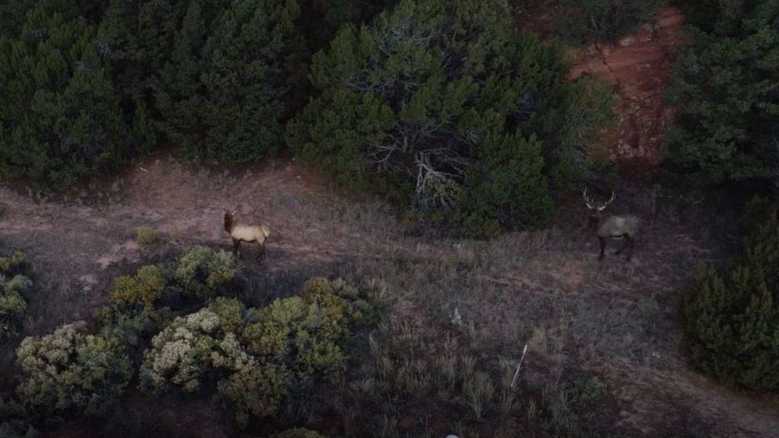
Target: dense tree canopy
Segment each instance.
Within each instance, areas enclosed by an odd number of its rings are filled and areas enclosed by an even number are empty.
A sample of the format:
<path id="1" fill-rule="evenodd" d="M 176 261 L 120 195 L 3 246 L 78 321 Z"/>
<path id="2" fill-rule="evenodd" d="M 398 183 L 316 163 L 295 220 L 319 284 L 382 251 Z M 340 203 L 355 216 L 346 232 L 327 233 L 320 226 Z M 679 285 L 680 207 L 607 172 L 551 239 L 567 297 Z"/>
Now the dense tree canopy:
<path id="1" fill-rule="evenodd" d="M 119 99 L 111 80 L 110 67 L 101 48 L 95 44 L 96 27 L 68 6 L 60 6 L 55 2 L 42 2 L 30 8 L 19 7 L 15 14 L 3 14 L 3 23 L 10 23 L 8 32 L 4 31 L 0 37 L 0 105 L 0 175 L 15 177 L 25 176 L 51 183 L 65 183 L 85 175 L 110 168 L 125 160 L 132 149 L 126 138 L 131 124 L 120 116 Z"/>
<path id="2" fill-rule="evenodd" d="M 545 223 L 552 209 L 549 178 L 558 183 L 577 173 L 576 146 L 585 140 L 593 121 L 603 114 L 607 99 L 584 114 L 576 108 L 584 97 L 585 86 L 565 81 L 566 68 L 557 49 L 516 31 L 506 2 L 497 0 L 485 2 L 472 0 L 411 2 L 403 0 L 398 7 L 379 16 L 370 26 L 348 26 L 342 29 L 328 48 L 314 57 L 311 73 L 313 84 L 321 93 L 290 126 L 289 137 L 295 153 L 332 171 L 341 182 L 350 185 L 378 185 L 423 212 L 458 212 L 461 219 L 474 227 L 532 227 Z"/>
<path id="3" fill-rule="evenodd" d="M 715 183 L 748 178 L 763 178 L 776 180 L 779 163 L 779 25 L 779 0 L 747 2 L 736 0 L 716 2 L 702 1 L 690 6 L 694 25 L 692 29 L 693 43 L 679 58 L 673 85 L 670 91 L 671 101 L 679 106 L 680 111 L 676 125 L 669 134 L 668 145 L 671 160 L 678 170 L 699 177 L 701 182 Z"/>

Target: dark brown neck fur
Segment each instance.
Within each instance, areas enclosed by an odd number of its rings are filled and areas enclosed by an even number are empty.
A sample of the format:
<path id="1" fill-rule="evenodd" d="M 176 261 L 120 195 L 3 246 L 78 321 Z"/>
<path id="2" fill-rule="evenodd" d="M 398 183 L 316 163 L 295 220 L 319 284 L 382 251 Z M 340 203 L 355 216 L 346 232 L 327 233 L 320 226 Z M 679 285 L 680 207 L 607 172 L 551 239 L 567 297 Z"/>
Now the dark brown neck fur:
<path id="1" fill-rule="evenodd" d="M 227 233 L 231 232 L 234 226 L 233 216 L 229 213 L 225 213 L 224 218 L 224 228 Z"/>

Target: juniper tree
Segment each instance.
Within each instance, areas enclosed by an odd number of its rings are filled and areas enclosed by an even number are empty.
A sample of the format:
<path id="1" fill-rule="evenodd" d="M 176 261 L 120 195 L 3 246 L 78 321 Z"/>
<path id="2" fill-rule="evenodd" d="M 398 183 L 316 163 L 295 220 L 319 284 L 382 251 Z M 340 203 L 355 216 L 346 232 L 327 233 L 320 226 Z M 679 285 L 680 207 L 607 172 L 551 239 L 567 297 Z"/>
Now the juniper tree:
<path id="1" fill-rule="evenodd" d="M 679 107 L 678 120 L 668 136 L 669 159 L 678 171 L 692 175 L 707 183 L 716 183 L 749 178 L 762 178 L 776 181 L 779 168 L 779 55 L 779 0 L 766 0 L 747 2 L 736 0 L 726 0 L 717 2 L 701 1 L 699 6 L 690 6 L 694 11 L 705 11 L 693 16 L 694 24 L 691 30 L 694 43 L 680 55 L 670 93 L 670 101 Z"/>
<path id="2" fill-rule="evenodd" d="M 586 42 L 604 40 L 613 40 L 628 32 L 633 31 L 640 25 L 651 21 L 658 8 L 668 2 L 665 0 L 562 0 L 558 2 L 561 7 L 558 19 L 557 33 L 568 39 L 580 42 Z"/>
<path id="3" fill-rule="evenodd" d="M 751 388 L 775 391 L 779 390 L 779 371 L 775 368 L 779 358 L 779 272 L 779 226 L 776 206 L 762 200 L 752 201 L 748 210 L 751 214 L 745 238 L 744 252 L 727 271 L 721 272 L 709 267 L 686 296 L 683 310 L 685 329 L 693 366 L 726 382 Z"/>
<path id="4" fill-rule="evenodd" d="M 456 213 L 458 220 L 482 230 L 497 227 L 523 228 L 541 225 L 549 218 L 552 207 L 549 176 L 557 185 L 576 174 L 576 145 L 585 142 L 593 121 L 603 115 L 602 107 L 582 111 L 577 105 L 582 97 L 583 85 L 565 81 L 567 69 L 556 46 L 543 44 L 533 36 L 518 34 L 505 1 L 444 0 L 420 1 L 407 0 L 376 18 L 369 26 L 345 25 L 328 47 L 314 56 L 311 71 L 312 85 L 321 93 L 288 128 L 289 142 L 299 157 L 327 168 L 345 185 L 377 188 L 424 213 Z"/>
<path id="5" fill-rule="evenodd" d="M 120 116 L 119 102 L 111 81 L 107 63 L 95 42 L 96 27 L 70 10 L 60 11 L 52 6 L 55 2 L 44 2 L 25 12 L 23 24 L 17 35 L 0 36 L 0 100 L 4 103 L 0 109 L 0 175 L 11 177 L 29 177 L 41 182 L 63 184 L 95 172 L 109 169 L 126 159 L 131 149 L 124 140 L 127 128 Z"/>

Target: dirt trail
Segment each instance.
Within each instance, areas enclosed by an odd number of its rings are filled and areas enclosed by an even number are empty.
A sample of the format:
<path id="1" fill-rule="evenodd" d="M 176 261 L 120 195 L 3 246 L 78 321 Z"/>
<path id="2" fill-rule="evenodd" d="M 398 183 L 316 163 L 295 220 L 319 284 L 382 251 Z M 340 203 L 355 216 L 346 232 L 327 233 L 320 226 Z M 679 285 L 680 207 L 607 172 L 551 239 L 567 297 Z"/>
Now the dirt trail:
<path id="1" fill-rule="evenodd" d="M 723 437 L 779 437 L 779 404 L 776 400 L 758 401 L 711 384 L 687 369 L 680 351 L 679 327 L 675 320 L 675 290 L 689 275 L 691 262 L 709 250 L 680 223 L 662 225 L 667 228 L 649 234 L 635 262 L 627 265 L 610 256 L 601 266 L 594 259 L 594 242 L 569 238 L 555 231 L 539 233 L 514 233 L 490 243 L 466 242 L 426 242 L 402 235 L 401 226 L 378 205 L 349 203 L 324 189 L 296 165 L 285 163 L 236 171 L 207 171 L 182 164 L 166 156 L 143 163 L 90 195 L 73 200 L 35 202 L 6 188 L 0 188 L 0 205 L 7 208 L 0 220 L 0 245 L 20 248 L 29 254 L 47 294 L 46 300 L 32 300 L 34 318 L 25 322 L 29 333 L 43 333 L 62 323 L 85 317 L 104 300 L 105 289 L 113 276 L 144 258 L 143 249 L 132 239 L 138 226 L 154 227 L 177 245 L 204 244 L 229 249 L 230 244 L 221 226 L 223 208 L 238 208 L 239 220 L 266 222 L 273 229 L 264 268 L 271 271 L 284 271 L 307 265 L 324 265 L 367 258 L 417 257 L 430 259 L 487 260 L 492 264 L 472 280 L 479 291 L 463 298 L 463 316 L 480 320 L 480 330 L 507 343 L 513 335 L 505 330 L 528 316 L 530 300 L 540 300 L 552 310 L 561 306 L 574 315 L 570 334 L 582 352 L 597 343 L 587 363 L 599 365 L 624 409 L 620 423 L 645 431 L 645 436 L 667 436 L 666 426 L 685 421 L 685 409 L 715 426 Z M 624 324 L 646 324 L 657 317 L 655 333 L 648 340 L 619 338 L 641 332 Z M 655 293 L 660 309 L 646 314 L 636 310 L 642 298 Z M 436 297 L 411 296 L 416 305 L 436 311 Z M 591 337 L 591 323 L 605 335 L 601 340 Z"/>

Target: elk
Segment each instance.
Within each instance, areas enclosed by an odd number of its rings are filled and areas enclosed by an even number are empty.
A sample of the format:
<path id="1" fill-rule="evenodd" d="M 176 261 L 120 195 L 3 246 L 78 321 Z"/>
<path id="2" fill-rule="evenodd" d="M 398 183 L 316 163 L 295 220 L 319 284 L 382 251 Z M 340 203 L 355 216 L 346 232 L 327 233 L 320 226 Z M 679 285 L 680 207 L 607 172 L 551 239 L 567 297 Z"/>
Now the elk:
<path id="1" fill-rule="evenodd" d="M 586 186 L 582 192 L 585 204 L 591 212 L 589 219 L 589 227 L 595 226 L 596 232 L 600 245 L 600 249 L 599 260 L 603 260 L 604 256 L 607 239 L 624 239 L 624 243 L 622 247 L 613 254 L 619 254 L 630 245 L 630 251 L 627 257 L 628 262 L 632 259 L 635 238 L 639 228 L 640 221 L 638 217 L 634 215 L 606 215 L 602 212 L 615 200 L 615 193 L 612 191 L 611 197 L 604 203 L 600 205 L 594 203 L 589 197 L 587 193 Z"/>
<path id="2" fill-rule="evenodd" d="M 246 225 L 237 223 L 234 219 L 234 214 L 225 209 L 224 218 L 224 229 L 231 236 L 233 243 L 233 252 L 236 257 L 239 257 L 239 249 L 241 242 L 256 242 L 260 248 L 260 257 L 263 257 L 265 253 L 265 240 L 270 236 L 270 231 L 268 227 L 264 225 Z"/>

